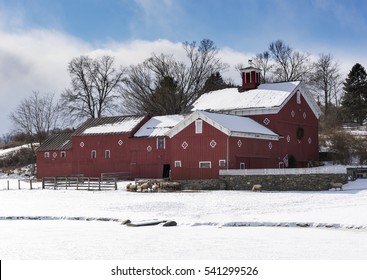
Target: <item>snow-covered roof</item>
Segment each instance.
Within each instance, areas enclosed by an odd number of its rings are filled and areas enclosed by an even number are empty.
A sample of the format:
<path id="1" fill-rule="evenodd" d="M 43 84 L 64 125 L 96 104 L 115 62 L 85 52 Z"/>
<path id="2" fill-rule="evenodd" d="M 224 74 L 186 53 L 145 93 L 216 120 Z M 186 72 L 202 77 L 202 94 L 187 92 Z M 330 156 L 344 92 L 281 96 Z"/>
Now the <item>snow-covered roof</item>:
<path id="1" fill-rule="evenodd" d="M 242 92 L 239 92 L 237 88 L 229 88 L 210 92 L 202 95 L 193 105 L 193 111 L 201 110 L 231 113 L 231 114 L 247 116 L 249 115 L 268 114 L 276 114 L 288 101 L 295 93 L 299 90 L 306 101 L 317 118 L 320 118 L 321 112 L 316 102 L 312 96 L 299 80 L 293 82 L 272 83 L 266 84 L 261 84 L 255 89 Z"/>
<path id="2" fill-rule="evenodd" d="M 200 110 L 223 111 L 239 109 L 271 108 L 281 106 L 288 97 L 296 88 L 300 82 L 295 82 L 275 83 L 259 85 L 257 89 L 250 90 L 242 92 L 239 92 L 237 88 L 229 88 L 210 92 L 202 95 L 193 105 L 193 110 Z"/>
<path id="3" fill-rule="evenodd" d="M 175 126 L 186 117 L 182 116 L 184 115 L 167 115 L 165 116 L 159 116 L 153 117 L 144 124 L 134 135 L 134 137 L 154 137 L 165 136 L 169 130 Z"/>
<path id="4" fill-rule="evenodd" d="M 115 117 L 106 117 L 90 119 L 85 122 L 82 126 L 77 129 L 73 135 L 81 135 L 104 134 L 128 133 L 133 131 L 143 120 L 146 117 L 142 116 L 119 116 Z"/>
<path id="5" fill-rule="evenodd" d="M 241 137 L 250 138 L 267 139 L 274 140 L 279 140 L 280 136 L 252 119 L 247 117 L 238 116 L 225 114 L 211 113 L 203 111 L 196 111 L 189 116 L 183 120 L 168 132 L 167 136 L 172 137 L 181 131 L 197 119 L 201 119 L 224 133 L 229 136 Z"/>

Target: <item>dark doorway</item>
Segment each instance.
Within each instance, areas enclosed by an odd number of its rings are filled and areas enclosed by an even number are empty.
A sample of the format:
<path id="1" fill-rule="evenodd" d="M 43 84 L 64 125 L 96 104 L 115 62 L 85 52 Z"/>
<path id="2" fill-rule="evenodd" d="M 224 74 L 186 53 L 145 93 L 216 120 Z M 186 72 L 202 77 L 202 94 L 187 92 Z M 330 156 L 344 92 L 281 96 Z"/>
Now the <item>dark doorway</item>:
<path id="1" fill-rule="evenodd" d="M 163 176 L 161 177 L 165 178 L 169 178 L 170 176 L 170 164 L 164 164 L 163 167 Z"/>

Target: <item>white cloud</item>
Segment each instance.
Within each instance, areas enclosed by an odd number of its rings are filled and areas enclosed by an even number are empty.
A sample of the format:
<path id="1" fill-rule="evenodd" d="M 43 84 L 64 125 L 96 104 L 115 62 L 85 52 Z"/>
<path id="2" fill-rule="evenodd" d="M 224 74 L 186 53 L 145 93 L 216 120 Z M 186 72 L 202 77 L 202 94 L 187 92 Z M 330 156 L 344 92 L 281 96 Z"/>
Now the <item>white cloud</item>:
<path id="1" fill-rule="evenodd" d="M 116 57 L 116 63 L 125 66 L 140 63 L 155 53 L 163 53 L 172 54 L 179 60 L 185 60 L 185 53 L 181 43 L 164 40 L 147 41 L 139 40 L 124 42 L 108 42 L 98 48 L 77 38 L 56 30 L 38 29 L 18 31 L 6 31 L 3 27 L 0 31 L 0 46 L 0 96 L 2 101 L 0 105 L 0 117 L 2 125 L 0 127 L 0 135 L 10 131 L 9 115 L 22 100 L 27 97 L 34 91 L 38 91 L 42 93 L 54 93 L 59 94 L 69 85 L 70 81 L 66 66 L 72 58 L 82 55 L 98 56 L 108 54 Z M 220 54 L 225 62 L 233 66 L 237 63 L 247 61 L 247 56 L 227 48 L 221 50 Z M 238 75 L 232 68 L 224 75 L 234 80 L 233 75 Z"/>

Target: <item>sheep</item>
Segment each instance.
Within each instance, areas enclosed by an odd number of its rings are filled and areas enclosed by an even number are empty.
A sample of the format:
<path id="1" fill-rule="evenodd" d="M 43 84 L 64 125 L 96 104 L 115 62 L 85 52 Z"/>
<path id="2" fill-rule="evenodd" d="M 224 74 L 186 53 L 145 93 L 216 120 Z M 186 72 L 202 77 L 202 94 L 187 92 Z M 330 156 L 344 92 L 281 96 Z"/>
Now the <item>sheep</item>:
<path id="1" fill-rule="evenodd" d="M 339 182 L 331 182 L 330 184 L 332 188 L 334 188 L 336 191 L 338 189 L 343 190 L 342 185 L 343 187 L 343 184 Z"/>
<path id="2" fill-rule="evenodd" d="M 129 191 L 136 191 L 137 190 L 137 186 L 134 184 L 130 183 L 126 185 L 126 190 Z"/>
<path id="3" fill-rule="evenodd" d="M 262 185 L 258 184 L 254 184 L 256 185 L 253 185 L 252 190 L 254 192 L 260 191 L 260 193 L 262 189 Z"/>
<path id="4" fill-rule="evenodd" d="M 157 192 L 159 188 L 159 186 L 155 183 L 154 183 L 151 188 L 153 192 Z"/>
<path id="5" fill-rule="evenodd" d="M 139 188 L 141 192 L 147 192 L 149 189 L 151 185 L 148 181 L 147 183 L 144 183 L 138 186 L 138 188 Z"/>

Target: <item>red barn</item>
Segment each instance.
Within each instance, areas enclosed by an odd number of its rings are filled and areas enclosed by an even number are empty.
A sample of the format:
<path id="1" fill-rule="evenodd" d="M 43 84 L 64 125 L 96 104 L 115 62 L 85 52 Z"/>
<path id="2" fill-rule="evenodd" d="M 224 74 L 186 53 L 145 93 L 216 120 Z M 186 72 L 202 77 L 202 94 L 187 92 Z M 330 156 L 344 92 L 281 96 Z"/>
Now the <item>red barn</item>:
<path id="1" fill-rule="evenodd" d="M 230 88 L 212 92 L 203 95 L 194 103 L 194 110 L 203 110 L 249 117 L 264 125 L 276 133 L 281 136 L 278 153 L 279 163 L 287 155 L 293 155 L 297 162 L 297 167 L 305 167 L 310 160 L 318 160 L 318 122 L 321 112 L 313 97 L 307 90 L 301 81 L 280 83 L 258 84 L 259 80 L 255 79 L 256 83 L 252 82 L 259 70 L 249 67 L 242 70 L 242 77 L 248 77 L 243 82 L 243 87 L 248 90 L 240 91 L 235 88 Z M 278 167 L 269 162 L 266 167 Z M 258 167 L 250 164 L 247 168 L 256 168 Z"/>
<path id="2" fill-rule="evenodd" d="M 47 176 L 62 176 L 80 174 L 87 176 L 99 176 L 104 173 L 126 172 L 133 178 L 155 178 L 170 177 L 174 179 L 203 179 L 218 178 L 220 169 L 263 168 L 277 168 L 286 165 L 291 155 L 295 158 L 298 167 L 305 167 L 311 160 L 318 160 L 318 122 L 320 111 L 315 101 L 301 82 L 293 82 L 260 84 L 259 70 L 249 67 L 242 70 L 243 84 L 242 90 L 231 88 L 210 92 L 203 95 L 194 103 L 193 113 L 186 115 L 159 116 L 150 118 L 146 116 L 130 116 L 110 117 L 88 120 L 71 135 L 52 136 L 39 147 L 37 155 L 38 179 Z"/>
<path id="3" fill-rule="evenodd" d="M 275 166 L 278 162 L 277 158 L 278 144 L 280 136 L 264 126 L 258 123 L 250 118 L 231 115 L 198 111 L 193 113 L 168 132 L 170 139 L 172 167 L 173 166 L 171 175 L 173 179 L 200 179 L 217 178 L 220 169 L 257 168 Z"/>

